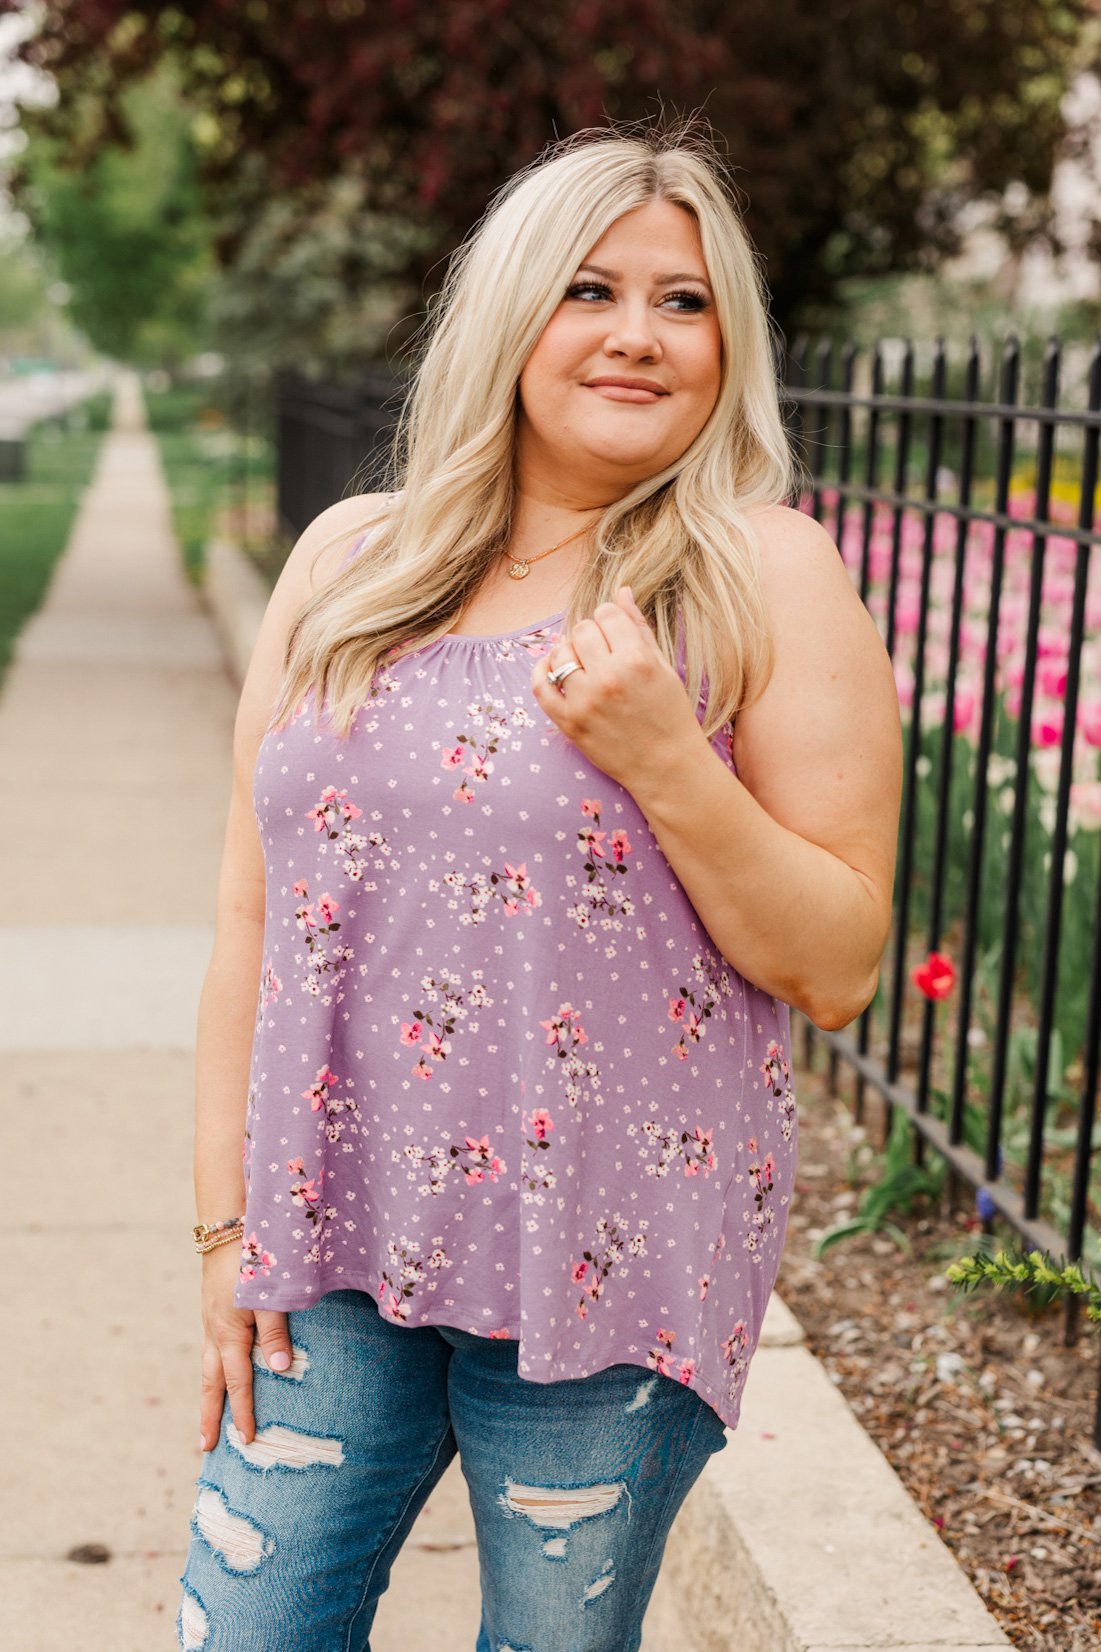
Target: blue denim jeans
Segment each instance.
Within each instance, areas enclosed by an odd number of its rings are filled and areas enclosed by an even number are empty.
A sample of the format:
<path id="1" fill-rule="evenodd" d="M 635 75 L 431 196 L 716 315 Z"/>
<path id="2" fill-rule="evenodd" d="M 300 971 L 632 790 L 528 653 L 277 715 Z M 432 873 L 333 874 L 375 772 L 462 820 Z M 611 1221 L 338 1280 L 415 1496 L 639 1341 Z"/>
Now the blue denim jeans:
<path id="1" fill-rule="evenodd" d="M 289 1373 L 274 1374 L 254 1348 L 255 1440 L 241 1444 L 226 1403 L 218 1443 L 202 1460 L 177 1625 L 179 1644 L 189 1652 L 368 1652 L 371 1625 L 394 1560 L 422 1507 L 456 1451 L 469 1489 L 479 1555 L 483 1614 L 475 1652 L 638 1652 L 644 1615 L 675 1514 L 711 1455 L 727 1443 L 720 1417 L 691 1389 L 636 1364 L 617 1364 L 587 1377 L 539 1384 L 517 1375 L 518 1343 L 444 1327 L 408 1327 L 385 1321 L 368 1293 L 344 1289 L 287 1316 L 295 1358 Z"/>

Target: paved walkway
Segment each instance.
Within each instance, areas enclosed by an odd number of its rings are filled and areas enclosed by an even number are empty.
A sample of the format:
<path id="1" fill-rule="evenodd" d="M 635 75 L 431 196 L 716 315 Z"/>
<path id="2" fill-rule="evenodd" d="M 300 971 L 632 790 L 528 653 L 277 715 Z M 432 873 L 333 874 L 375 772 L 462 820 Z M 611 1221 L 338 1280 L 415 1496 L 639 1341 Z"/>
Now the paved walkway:
<path id="1" fill-rule="evenodd" d="M 14 1332 L 5 1365 L 4 1511 L 0 1542 L 4 1646 L 34 1652 L 170 1652 L 198 1455 L 199 1263 L 192 1250 L 193 1041 L 198 997 L 213 938 L 214 898 L 231 777 L 231 733 L 237 695 L 209 619 L 182 572 L 154 441 L 144 429 L 137 381 L 124 377 L 117 388 L 116 418 L 43 607 L 23 631 L 0 700 L 0 765 L 7 801 L 0 818 L 0 863 L 6 868 L 0 990 L 5 1010 L 0 1031 L 8 1098 L 2 1119 L 7 1198 L 8 1321 Z M 463 1480 L 453 1465 L 408 1540 L 379 1613 L 372 1652 L 473 1651 L 479 1615 L 475 1546 Z M 87 1544 L 110 1552 L 103 1565 L 65 1558 Z"/>

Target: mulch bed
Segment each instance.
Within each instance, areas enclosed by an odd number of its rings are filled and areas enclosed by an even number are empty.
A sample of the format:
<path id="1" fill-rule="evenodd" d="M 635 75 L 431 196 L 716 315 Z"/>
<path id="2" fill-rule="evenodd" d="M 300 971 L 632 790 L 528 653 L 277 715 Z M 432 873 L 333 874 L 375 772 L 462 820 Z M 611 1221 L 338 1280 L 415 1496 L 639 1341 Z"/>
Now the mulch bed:
<path id="1" fill-rule="evenodd" d="M 795 1066 L 799 1113 L 799 1168 L 777 1291 L 804 1327 L 808 1344 L 1016 1647 L 1042 1652 L 1096 1652 L 1101 1645 L 1101 1453 L 1092 1444 L 1101 1339 L 1082 1312 L 1077 1345 L 1063 1346 L 1063 1311 L 1058 1305 L 1039 1311 L 1025 1300 L 988 1291 L 965 1297 L 945 1279 L 944 1270 L 965 1248 L 977 1220 L 967 1207 L 953 1213 L 925 1199 L 890 1218 L 911 1241 L 909 1257 L 881 1233 L 842 1240 L 815 1261 L 812 1246 L 823 1231 L 856 1212 L 861 1191 L 876 1178 L 870 1163 L 883 1139 L 879 1101 L 869 1090 L 866 1127 L 854 1125 L 851 1104 L 830 1095 L 825 1077 Z M 1015 1249 L 1015 1236 L 998 1228 L 1001 1240 Z"/>

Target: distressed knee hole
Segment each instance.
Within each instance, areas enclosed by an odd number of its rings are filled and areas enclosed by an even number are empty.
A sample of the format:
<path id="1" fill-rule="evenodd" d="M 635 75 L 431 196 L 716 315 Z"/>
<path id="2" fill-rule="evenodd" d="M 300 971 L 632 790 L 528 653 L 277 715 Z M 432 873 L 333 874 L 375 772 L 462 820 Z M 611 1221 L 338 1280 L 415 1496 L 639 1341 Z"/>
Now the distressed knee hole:
<path id="1" fill-rule="evenodd" d="M 272 1370 L 259 1343 L 255 1342 L 252 1349 L 252 1359 L 255 1366 L 260 1370 L 277 1378 L 301 1381 L 310 1366 L 309 1358 L 305 1349 L 292 1344 L 292 1359 L 290 1367 L 285 1371 L 277 1372 Z"/>
<path id="2" fill-rule="evenodd" d="M 206 1641 L 208 1629 L 208 1621 L 206 1612 L 199 1600 L 185 1585 L 181 1602 L 177 1623 L 180 1645 L 184 1652 L 200 1652 Z"/>
<path id="3" fill-rule="evenodd" d="M 556 1530 L 569 1530 L 580 1522 L 606 1513 L 617 1505 L 626 1489 L 625 1482 L 599 1484 L 583 1488 L 534 1487 L 506 1480 L 506 1492 L 497 1500 L 509 1513 L 523 1515 L 535 1525 Z"/>
<path id="4" fill-rule="evenodd" d="M 266 1557 L 274 1551 L 274 1541 L 258 1526 L 248 1518 L 231 1510 L 223 1495 L 213 1486 L 200 1486 L 193 1512 L 194 1525 L 199 1535 L 231 1571 L 242 1574 L 255 1572 Z M 205 1638 L 205 1612 L 203 1618 L 203 1634 Z"/>
<path id="5" fill-rule="evenodd" d="M 586 1605 L 598 1598 L 610 1587 L 615 1577 L 613 1561 L 607 1560 L 601 1573 L 585 1590 L 582 1597 L 582 1603 Z"/>
<path id="6" fill-rule="evenodd" d="M 543 1554 L 549 1558 L 556 1559 L 565 1559 L 567 1541 L 566 1536 L 546 1540 L 543 1544 L 542 1549 Z"/>
<path id="7" fill-rule="evenodd" d="M 626 1405 L 625 1410 L 631 1412 L 642 1408 L 648 1403 L 659 1379 L 655 1376 L 642 1383 L 631 1402 Z"/>
<path id="8" fill-rule="evenodd" d="M 252 1442 L 245 1443 L 234 1423 L 228 1423 L 226 1432 L 229 1442 L 244 1460 L 254 1467 L 265 1470 L 275 1467 L 302 1470 L 318 1465 L 332 1467 L 340 1466 L 344 1460 L 343 1443 L 338 1439 L 312 1435 L 277 1424 L 258 1430 Z"/>

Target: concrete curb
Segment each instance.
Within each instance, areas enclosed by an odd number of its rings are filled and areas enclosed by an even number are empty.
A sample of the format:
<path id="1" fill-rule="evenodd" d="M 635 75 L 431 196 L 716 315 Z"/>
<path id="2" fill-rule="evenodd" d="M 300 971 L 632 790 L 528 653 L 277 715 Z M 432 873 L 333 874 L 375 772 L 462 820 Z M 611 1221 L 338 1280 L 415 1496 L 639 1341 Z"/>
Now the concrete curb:
<path id="1" fill-rule="evenodd" d="M 646 1624 L 643 1652 L 850 1652 L 892 1648 L 905 1652 L 991 1652 L 1011 1645 L 949 1550 L 913 1503 L 902 1482 L 805 1344 L 802 1328 L 778 1295 L 773 1293 L 747 1383 L 739 1426 L 694 1487 L 672 1530 Z M 241 683 L 268 594 L 264 579 L 235 544 L 219 537 L 208 545 L 204 594 L 236 680 Z"/>

